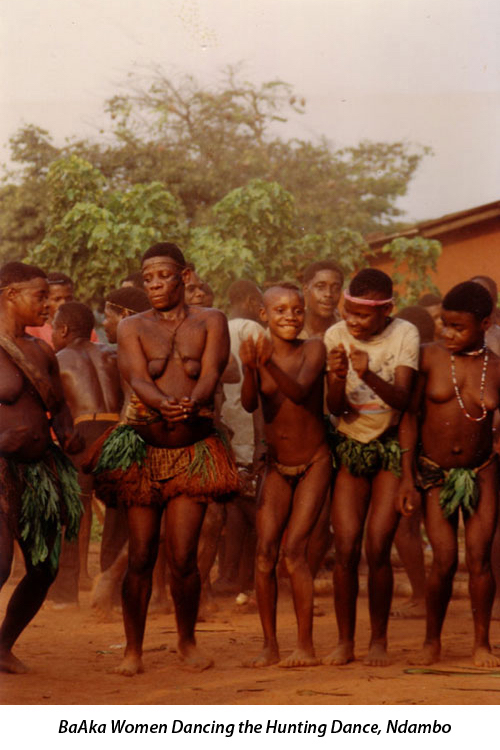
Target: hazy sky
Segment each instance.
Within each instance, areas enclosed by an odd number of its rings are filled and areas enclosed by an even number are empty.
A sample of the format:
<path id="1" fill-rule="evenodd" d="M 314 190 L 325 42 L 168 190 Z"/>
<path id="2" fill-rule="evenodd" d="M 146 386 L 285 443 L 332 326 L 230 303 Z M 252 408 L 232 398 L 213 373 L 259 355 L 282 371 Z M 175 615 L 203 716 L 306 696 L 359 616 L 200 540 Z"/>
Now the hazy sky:
<path id="1" fill-rule="evenodd" d="M 223 66 L 243 62 L 245 78 L 257 82 L 278 78 L 290 82 L 307 101 L 307 115 L 292 118 L 286 128 L 287 135 L 315 139 L 325 134 L 335 146 L 354 145 L 362 139 L 390 141 L 403 140 L 432 146 L 436 155 L 426 158 L 401 205 L 412 219 L 431 218 L 499 199 L 500 67 L 500 2 L 494 0 L 232 0 L 43 0 L 2 0 L 0 7 L 0 141 L 2 161 L 8 158 L 7 140 L 22 123 L 34 123 L 51 131 L 57 144 L 72 135 L 98 136 L 98 128 L 108 125 L 102 109 L 105 99 L 115 93 L 129 71 L 160 64 L 167 75 L 191 73 L 207 83 L 218 81 Z"/>

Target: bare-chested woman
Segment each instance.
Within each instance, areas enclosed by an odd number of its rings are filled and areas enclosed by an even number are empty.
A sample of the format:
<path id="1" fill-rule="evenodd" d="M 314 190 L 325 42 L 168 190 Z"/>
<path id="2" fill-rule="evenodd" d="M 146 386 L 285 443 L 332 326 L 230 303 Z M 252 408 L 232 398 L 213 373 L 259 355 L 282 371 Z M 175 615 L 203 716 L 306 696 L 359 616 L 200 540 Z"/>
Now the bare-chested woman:
<path id="1" fill-rule="evenodd" d="M 426 585 L 426 632 L 423 649 L 412 663 L 430 665 L 439 659 L 441 648 L 441 632 L 458 563 L 458 546 L 457 533 L 460 508 L 464 518 L 466 561 L 469 572 L 469 588 L 474 626 L 473 658 L 475 666 L 492 668 L 500 665 L 500 658 L 492 653 L 488 636 L 495 586 L 491 565 L 491 549 L 498 511 L 498 477 L 497 456 L 493 449 L 493 416 L 500 404 L 500 359 L 485 346 L 485 333 L 491 321 L 492 301 L 488 291 L 475 282 L 463 282 L 450 290 L 443 300 L 441 340 L 422 347 L 417 387 L 400 427 L 400 439 L 403 450 L 403 478 L 400 489 L 401 505 L 409 501 L 416 506 L 419 500 L 415 482 L 422 492 L 425 526 L 433 552 L 433 561 Z"/>
<path id="2" fill-rule="evenodd" d="M 172 243 L 157 243 L 144 254 L 142 267 L 144 287 L 153 309 L 125 319 L 118 326 L 118 363 L 120 371 L 134 392 L 126 417 L 127 425 L 116 430 L 117 440 L 124 434 L 137 445 L 137 458 L 118 484 L 118 500 L 127 506 L 129 533 L 129 561 L 123 587 L 123 612 L 127 643 L 124 659 L 117 671 L 128 676 L 143 670 L 142 646 L 154 564 L 157 553 L 162 513 L 166 513 L 166 549 L 171 572 L 171 590 L 176 612 L 179 652 L 187 664 L 197 669 L 208 668 L 213 662 L 197 650 L 194 633 L 200 594 L 200 579 L 197 564 L 197 544 L 207 504 L 215 496 L 222 496 L 239 488 L 236 465 L 221 440 L 214 432 L 212 402 L 217 383 L 228 361 L 229 341 L 226 317 L 218 310 L 186 306 L 184 299 L 184 284 L 189 275 L 182 252 Z M 112 479 L 122 474 L 117 470 L 109 472 Z"/>

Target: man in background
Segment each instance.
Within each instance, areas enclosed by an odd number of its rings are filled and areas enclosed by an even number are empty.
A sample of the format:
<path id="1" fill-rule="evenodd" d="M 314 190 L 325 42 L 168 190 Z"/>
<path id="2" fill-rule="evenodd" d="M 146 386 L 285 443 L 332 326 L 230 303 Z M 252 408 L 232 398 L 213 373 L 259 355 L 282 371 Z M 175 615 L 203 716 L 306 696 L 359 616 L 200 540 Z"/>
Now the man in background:
<path id="1" fill-rule="evenodd" d="M 105 345 L 91 342 L 90 338 L 94 325 L 93 312 L 84 304 L 73 301 L 60 305 L 53 320 L 53 343 L 59 366 L 64 394 L 74 422 L 88 447 L 109 427 L 117 423 L 122 403 L 122 396 L 115 353 Z M 63 544 L 59 574 L 47 597 L 58 604 L 78 603 L 78 587 L 90 590 L 91 582 L 87 567 L 87 561 L 92 518 L 91 500 L 92 492 L 92 476 L 82 472 L 80 468 L 85 449 L 73 456 L 73 461 L 79 470 L 79 481 L 84 512 L 77 542 Z"/>

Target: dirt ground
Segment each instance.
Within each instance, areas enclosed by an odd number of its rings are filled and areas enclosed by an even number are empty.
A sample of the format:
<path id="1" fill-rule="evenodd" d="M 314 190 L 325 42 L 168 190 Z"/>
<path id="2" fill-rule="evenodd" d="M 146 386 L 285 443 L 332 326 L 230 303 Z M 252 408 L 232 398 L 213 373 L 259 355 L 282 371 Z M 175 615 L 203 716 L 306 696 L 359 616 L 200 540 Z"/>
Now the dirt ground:
<path id="1" fill-rule="evenodd" d="M 357 661 L 346 666 L 285 669 L 274 666 L 259 670 L 243 668 L 240 662 L 259 652 L 261 643 L 260 625 L 257 612 L 235 604 L 234 597 L 216 599 L 218 610 L 198 626 L 198 644 L 215 659 L 215 667 L 202 673 L 193 673 L 180 664 L 175 649 L 175 624 L 173 614 L 150 614 L 147 624 L 144 655 L 145 673 L 129 679 L 112 673 L 123 652 L 124 638 L 121 614 L 117 611 L 112 622 L 100 622 L 90 606 L 90 593 L 82 593 L 79 609 L 55 610 L 47 603 L 21 637 L 15 650 L 16 655 L 32 669 L 28 675 L 0 675 L 0 703 L 34 705 L 88 705 L 101 704 L 124 705 L 277 705 L 371 705 L 498 704 L 500 697 L 500 671 L 478 670 L 471 663 L 472 623 L 466 591 L 466 573 L 459 571 L 455 588 L 456 596 L 451 603 L 444 630 L 444 654 L 434 673 L 409 672 L 408 657 L 421 646 L 425 622 L 414 619 L 391 619 L 389 634 L 392 664 L 385 668 L 365 667 L 361 660 L 366 651 L 369 633 L 364 578 L 358 609 L 357 642 Z M 323 594 L 315 598 L 322 615 L 315 618 L 315 642 L 318 655 L 325 656 L 335 644 L 336 632 L 329 578 L 322 580 Z M 280 595 L 278 623 L 282 656 L 291 653 L 295 640 L 295 620 L 290 596 L 285 586 Z M 396 570 L 395 605 L 403 600 L 407 586 L 404 572 Z M 493 621 L 491 636 L 495 650 L 500 653 L 500 621 Z M 0 609 L 2 616 L 13 586 L 9 581 L 0 595 Z M 91 553 L 91 573 L 97 565 L 97 547 L 94 543 Z"/>

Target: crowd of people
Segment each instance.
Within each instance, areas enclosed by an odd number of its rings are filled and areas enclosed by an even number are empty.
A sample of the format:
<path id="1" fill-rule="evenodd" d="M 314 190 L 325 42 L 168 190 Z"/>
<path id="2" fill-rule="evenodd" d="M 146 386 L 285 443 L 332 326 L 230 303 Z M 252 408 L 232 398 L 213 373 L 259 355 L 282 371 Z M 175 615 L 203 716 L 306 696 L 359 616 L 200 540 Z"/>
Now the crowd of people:
<path id="1" fill-rule="evenodd" d="M 500 327 L 495 323 L 497 292 L 495 281 L 480 275 L 455 286 L 442 297 L 428 293 L 416 306 L 395 312 L 391 277 L 377 268 L 362 269 L 345 284 L 342 270 L 332 259 L 309 264 L 296 284 L 276 281 L 261 291 L 252 280 L 238 279 L 228 289 L 228 315 L 213 307 L 214 293 L 174 244 L 161 241 L 144 253 L 140 270 L 106 296 L 101 331 L 89 306 L 74 300 L 70 277 L 14 261 L 0 268 L 0 583 L 8 580 L 17 548 L 26 568 L 10 599 L 0 631 L 0 670 L 17 673 L 27 670 L 11 649 L 47 597 L 56 607 L 78 602 L 79 590 L 93 588 L 92 603 L 103 614 L 121 603 L 127 644 L 119 672 L 129 677 L 143 670 L 142 649 L 149 605 L 165 607 L 167 578 L 176 614 L 179 656 L 191 667 L 205 670 L 213 661 L 196 645 L 195 630 L 200 608 L 209 595 L 254 591 L 263 631 L 263 650 L 244 664 L 248 667 L 342 665 L 354 660 L 359 563 L 364 549 L 367 566 L 371 632 L 366 664 L 388 665 L 387 630 L 393 595 L 392 546 L 394 542 L 411 582 L 412 596 L 398 614 L 426 617 L 425 644 L 413 663 L 430 665 L 439 659 L 443 624 L 457 567 L 459 520 L 462 516 L 474 631 L 474 665 L 490 668 L 500 665 L 490 646 L 489 630 L 500 567 L 497 460 L 495 433 L 500 394 Z M 318 657 L 313 643 L 314 579 L 332 548 L 334 604 L 339 640 L 327 656 Z M 297 647 L 282 659 L 278 643 L 277 600 L 281 575 L 288 576 L 297 623 Z M 104 504 L 99 577 L 94 583 L 87 569 L 94 498 Z M 422 548 L 422 519 L 434 559 L 426 576 Z"/>

